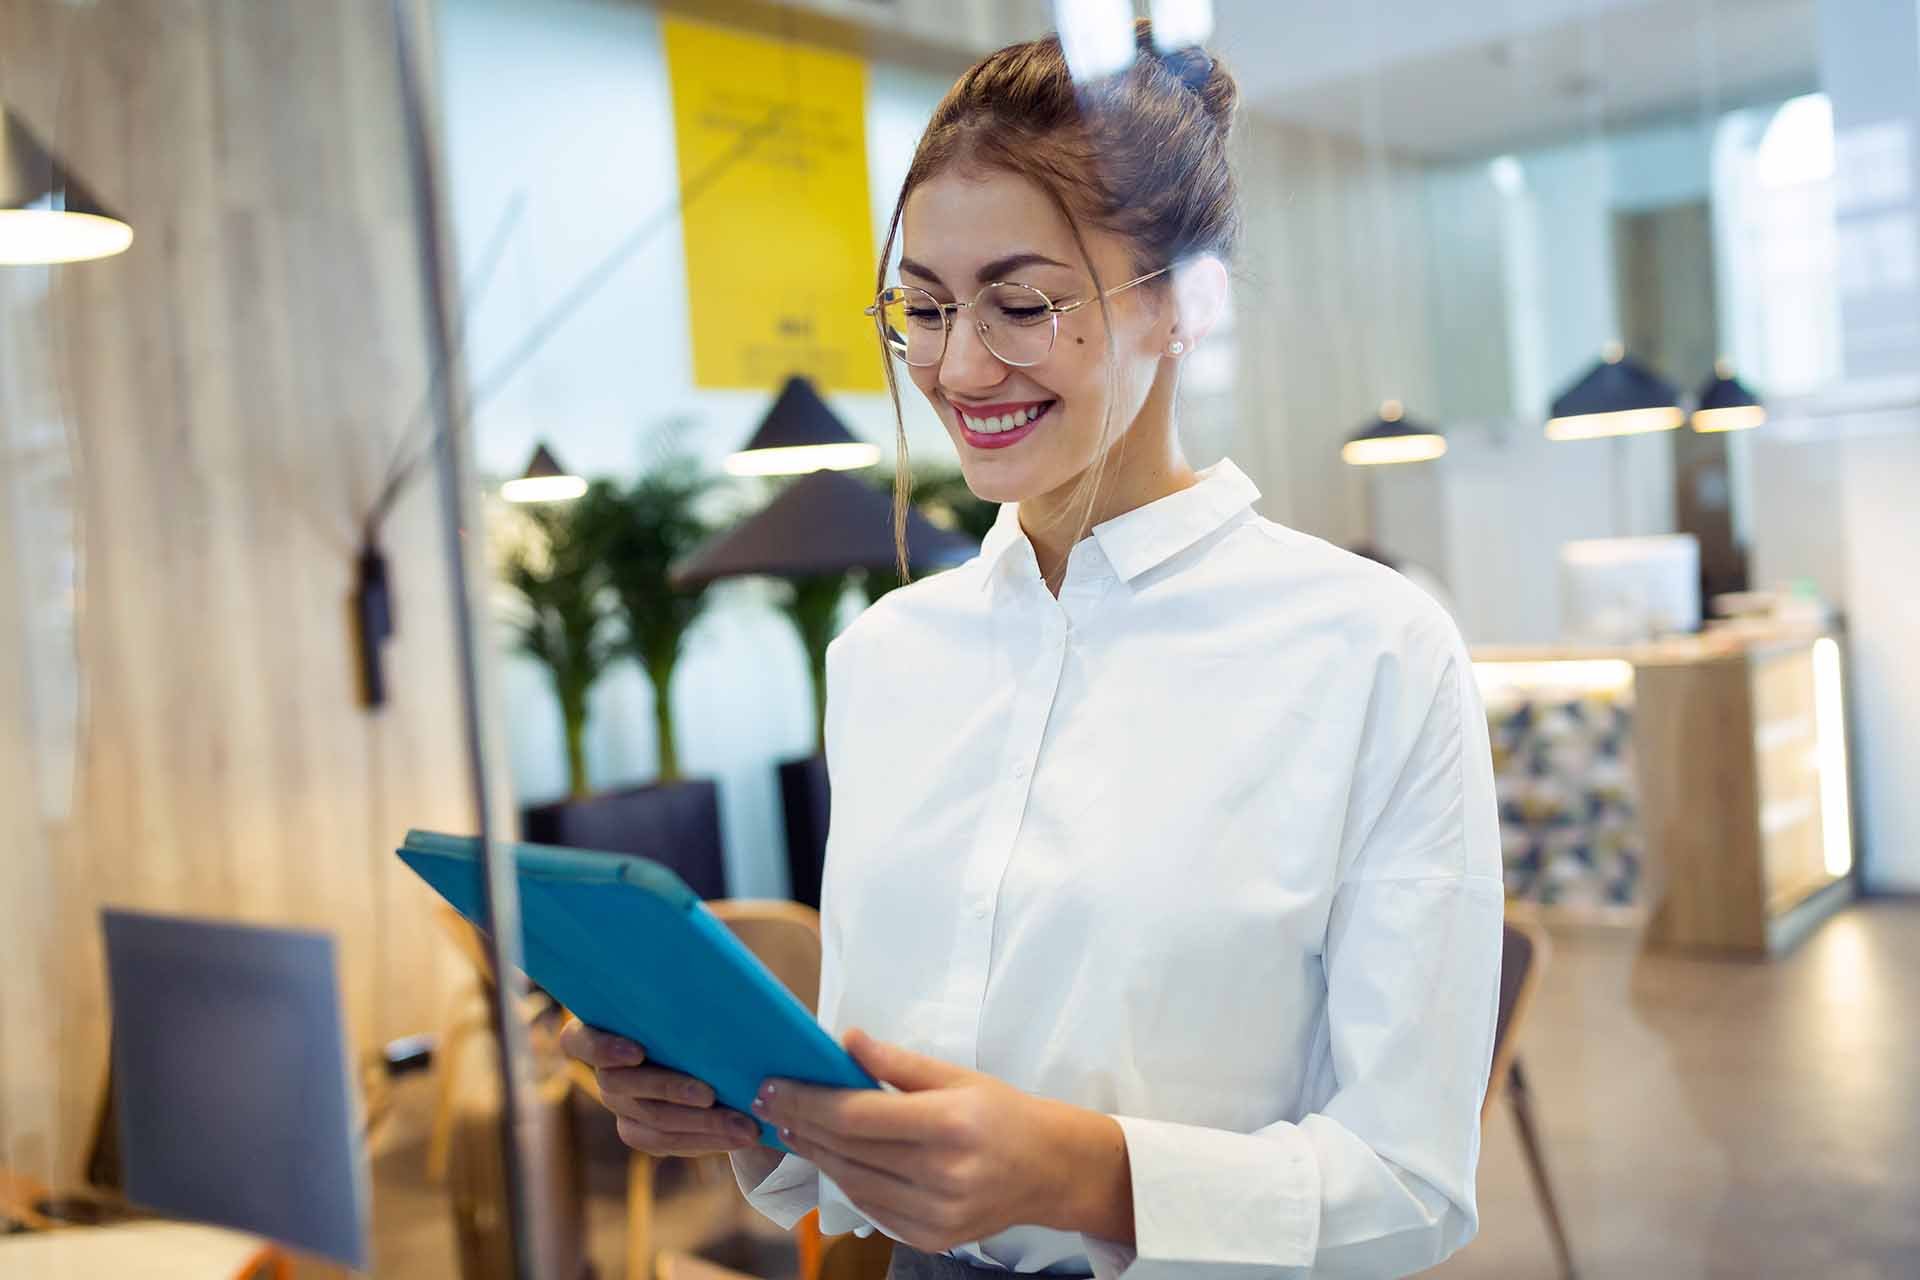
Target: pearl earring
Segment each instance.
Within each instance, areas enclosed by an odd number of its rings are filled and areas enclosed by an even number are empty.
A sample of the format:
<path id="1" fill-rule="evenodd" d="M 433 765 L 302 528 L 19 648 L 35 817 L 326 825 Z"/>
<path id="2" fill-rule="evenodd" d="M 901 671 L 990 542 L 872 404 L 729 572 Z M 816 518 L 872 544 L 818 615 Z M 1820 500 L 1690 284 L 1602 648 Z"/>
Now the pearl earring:
<path id="1" fill-rule="evenodd" d="M 1181 355 L 1185 349 L 1185 343 L 1175 339 L 1168 348 L 1169 354 L 1176 356 Z"/>

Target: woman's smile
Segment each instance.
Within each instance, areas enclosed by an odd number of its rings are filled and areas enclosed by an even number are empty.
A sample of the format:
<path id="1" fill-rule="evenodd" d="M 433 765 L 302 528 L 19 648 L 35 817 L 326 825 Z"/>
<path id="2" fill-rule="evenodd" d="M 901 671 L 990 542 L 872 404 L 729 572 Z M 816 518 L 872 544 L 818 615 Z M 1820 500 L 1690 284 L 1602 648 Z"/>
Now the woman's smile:
<path id="1" fill-rule="evenodd" d="M 1052 400 L 967 404 L 950 400 L 963 438 L 969 446 L 984 449 L 997 449 L 1009 447 L 1032 434 L 1056 402 Z"/>

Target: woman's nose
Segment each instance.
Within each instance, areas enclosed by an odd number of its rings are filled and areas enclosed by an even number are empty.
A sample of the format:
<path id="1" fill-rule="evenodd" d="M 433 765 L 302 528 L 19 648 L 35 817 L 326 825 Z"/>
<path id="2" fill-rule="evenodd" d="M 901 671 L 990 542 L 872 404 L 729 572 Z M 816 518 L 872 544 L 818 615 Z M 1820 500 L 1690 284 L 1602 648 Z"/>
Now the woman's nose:
<path id="1" fill-rule="evenodd" d="M 940 383 L 947 391 L 972 396 L 996 386 L 1006 378 L 1007 368 L 986 346 L 976 321 L 969 315 L 962 313 L 955 316 L 940 369 Z"/>

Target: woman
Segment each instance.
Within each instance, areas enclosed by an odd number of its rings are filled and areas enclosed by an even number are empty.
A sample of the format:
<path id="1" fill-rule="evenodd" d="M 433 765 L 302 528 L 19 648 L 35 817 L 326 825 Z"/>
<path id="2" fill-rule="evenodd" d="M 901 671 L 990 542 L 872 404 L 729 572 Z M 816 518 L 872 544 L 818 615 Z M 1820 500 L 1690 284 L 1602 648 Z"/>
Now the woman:
<path id="1" fill-rule="evenodd" d="M 1131 70 L 1077 91 L 1055 38 L 1004 48 L 972 68 L 942 102 L 920 144 L 895 213 L 901 275 L 875 302 L 884 342 L 946 424 L 973 492 L 1005 505 L 977 560 L 885 596 L 830 648 L 827 748 L 835 801 L 823 891 L 820 1019 L 889 1091 L 845 1091 L 770 1080 L 754 1103 L 795 1152 L 780 1159 L 698 1082 L 644 1065 L 642 1048 L 574 1027 L 569 1047 L 596 1068 L 627 1143 L 662 1154 L 728 1150 L 749 1201 L 784 1226 L 819 1204 L 824 1232 L 880 1228 L 897 1240 L 892 1276 L 968 1275 L 984 1270 L 1129 1277 L 1284 1274 L 1395 1276 L 1433 1265 L 1473 1235 L 1478 1120 L 1493 1035 L 1502 903 L 1491 770 L 1483 716 L 1458 635 L 1428 597 L 1390 571 L 1254 515 L 1255 487 L 1228 461 L 1197 473 L 1184 459 L 1173 420 L 1181 364 L 1221 315 L 1239 219 L 1226 145 L 1236 88 L 1204 51 L 1159 55 L 1143 22 Z"/>

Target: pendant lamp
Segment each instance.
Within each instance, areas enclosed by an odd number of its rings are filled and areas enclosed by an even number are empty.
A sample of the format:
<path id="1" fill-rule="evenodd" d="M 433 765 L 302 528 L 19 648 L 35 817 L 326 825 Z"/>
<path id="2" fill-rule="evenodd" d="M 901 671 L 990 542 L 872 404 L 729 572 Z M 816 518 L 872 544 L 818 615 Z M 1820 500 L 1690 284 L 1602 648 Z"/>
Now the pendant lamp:
<path id="1" fill-rule="evenodd" d="M 103 258 L 122 252 L 132 243 L 133 231 L 126 222 L 108 210 L 40 141 L 16 114 L 0 105 L 0 265 L 47 265 Z"/>
<path id="2" fill-rule="evenodd" d="M 796 375 L 789 378 L 748 444 L 725 461 L 725 471 L 735 476 L 756 476 L 805 474 L 820 470 L 853 470 L 871 466 L 881 459 L 879 446 L 855 439 L 820 396 L 809 379 Z"/>
<path id="3" fill-rule="evenodd" d="M 1727 360 L 1716 361 L 1714 378 L 1702 389 L 1691 423 L 1694 430 L 1701 433 L 1743 430 L 1758 427 L 1767 420 L 1767 411 L 1753 391 L 1735 377 L 1731 364 Z"/>
<path id="4" fill-rule="evenodd" d="M 1683 425 L 1687 418 L 1674 387 L 1627 354 L 1618 342 L 1607 345 L 1600 362 L 1553 401 L 1545 435 L 1554 440 L 1579 440 L 1671 430 Z"/>
<path id="5" fill-rule="evenodd" d="M 546 445 L 538 444 L 524 475 L 520 478 L 508 481 L 501 487 L 500 496 L 508 502 L 526 504 L 567 501 L 579 498 L 587 492 L 588 484 L 584 478 L 568 473 L 558 462 Z"/>
<path id="6" fill-rule="evenodd" d="M 1437 430 L 1406 418 L 1400 401 L 1388 400 L 1382 404 L 1378 416 L 1351 436 L 1341 450 L 1343 461 L 1356 466 L 1395 464 L 1428 461 L 1442 456 L 1446 451 L 1446 440 Z"/>

